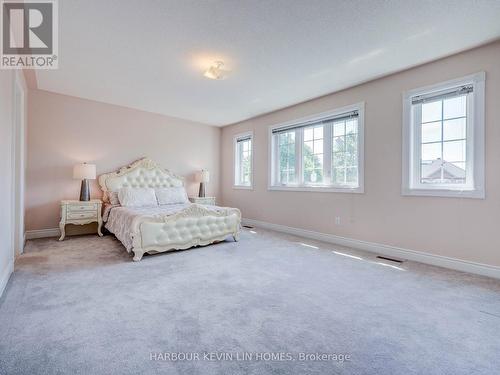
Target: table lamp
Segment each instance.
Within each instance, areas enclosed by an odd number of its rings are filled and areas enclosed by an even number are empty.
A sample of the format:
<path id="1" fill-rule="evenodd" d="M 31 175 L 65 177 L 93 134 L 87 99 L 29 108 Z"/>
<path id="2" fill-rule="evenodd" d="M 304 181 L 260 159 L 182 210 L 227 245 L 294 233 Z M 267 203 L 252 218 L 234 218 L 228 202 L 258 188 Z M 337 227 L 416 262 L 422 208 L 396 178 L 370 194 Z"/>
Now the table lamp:
<path id="1" fill-rule="evenodd" d="M 198 180 L 200 183 L 199 193 L 199 197 L 205 197 L 205 184 L 209 182 L 209 171 L 206 170 L 202 170 L 198 175 Z"/>
<path id="2" fill-rule="evenodd" d="M 88 180 L 92 179 L 96 179 L 96 165 L 92 164 L 82 163 L 84 164 L 78 164 L 74 166 L 73 171 L 73 178 L 76 179 L 82 180 L 81 185 L 80 197 L 80 201 L 90 201 L 90 189 Z"/>

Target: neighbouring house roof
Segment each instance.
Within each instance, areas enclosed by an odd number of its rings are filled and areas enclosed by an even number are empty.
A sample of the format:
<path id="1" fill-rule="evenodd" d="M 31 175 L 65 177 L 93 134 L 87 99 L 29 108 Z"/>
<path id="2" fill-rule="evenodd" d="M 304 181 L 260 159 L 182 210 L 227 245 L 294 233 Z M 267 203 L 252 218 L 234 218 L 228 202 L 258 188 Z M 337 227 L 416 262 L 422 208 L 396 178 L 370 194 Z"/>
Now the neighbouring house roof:
<path id="1" fill-rule="evenodd" d="M 422 177 L 426 179 L 441 179 L 441 167 L 444 171 L 443 175 L 444 179 L 464 179 L 466 176 L 466 171 L 459 167 L 454 164 L 438 159 L 429 164 L 422 165 Z"/>

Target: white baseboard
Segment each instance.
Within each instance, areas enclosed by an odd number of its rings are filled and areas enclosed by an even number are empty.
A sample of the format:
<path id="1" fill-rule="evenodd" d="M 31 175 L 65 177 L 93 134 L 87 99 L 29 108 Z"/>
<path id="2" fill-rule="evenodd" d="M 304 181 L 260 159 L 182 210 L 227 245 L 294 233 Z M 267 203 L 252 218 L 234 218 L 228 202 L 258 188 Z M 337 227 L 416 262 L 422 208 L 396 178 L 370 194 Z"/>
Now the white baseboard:
<path id="1" fill-rule="evenodd" d="M 11 259 L 4 270 L 0 270 L 0 297 L 2 296 L 6 286 L 10 278 L 10 277 L 14 270 L 14 263 Z"/>
<path id="2" fill-rule="evenodd" d="M 250 219 L 242 218 L 243 225 L 249 225 L 263 228 L 307 238 L 348 247 L 391 257 L 404 259 L 432 265 L 456 270 L 490 277 L 500 279 L 500 267 L 479 263 L 472 262 L 428 253 L 386 245 L 343 237 L 339 236 L 276 224 Z"/>
<path id="3" fill-rule="evenodd" d="M 25 235 L 25 239 L 27 240 L 40 238 L 53 237 L 58 237 L 62 234 L 60 234 L 60 230 L 57 228 L 49 228 L 51 229 L 32 230 L 26 231 Z"/>

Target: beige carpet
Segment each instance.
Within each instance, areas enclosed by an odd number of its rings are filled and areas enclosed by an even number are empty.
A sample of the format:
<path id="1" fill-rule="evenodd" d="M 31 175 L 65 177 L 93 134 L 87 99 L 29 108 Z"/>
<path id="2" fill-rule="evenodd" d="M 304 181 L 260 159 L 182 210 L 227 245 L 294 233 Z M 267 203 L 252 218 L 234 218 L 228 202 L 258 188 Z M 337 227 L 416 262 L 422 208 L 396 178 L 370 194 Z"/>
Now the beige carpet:
<path id="1" fill-rule="evenodd" d="M 401 265 L 378 261 L 374 255 L 335 247 L 327 244 L 257 229 L 244 232 L 239 243 L 230 241 L 207 247 L 146 257 L 136 264 L 114 237 L 79 236 L 60 242 L 54 239 L 29 240 L 25 254 L 18 259 L 15 272 L 0 302 L 0 374 L 401 374 L 495 374 L 500 367 L 500 281 L 408 262 Z M 175 362 L 173 353 L 192 353 Z"/>

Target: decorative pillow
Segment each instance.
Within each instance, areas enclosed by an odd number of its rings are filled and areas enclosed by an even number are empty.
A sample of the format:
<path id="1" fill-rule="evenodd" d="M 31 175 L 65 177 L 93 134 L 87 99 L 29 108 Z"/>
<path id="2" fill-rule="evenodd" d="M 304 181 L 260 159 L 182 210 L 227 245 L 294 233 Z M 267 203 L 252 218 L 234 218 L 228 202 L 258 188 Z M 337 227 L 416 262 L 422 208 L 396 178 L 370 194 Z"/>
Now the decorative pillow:
<path id="1" fill-rule="evenodd" d="M 108 196 L 109 202 L 111 205 L 119 205 L 120 203 L 118 195 L 118 192 L 108 192 Z"/>
<path id="2" fill-rule="evenodd" d="M 188 203 L 188 198 L 184 187 L 168 187 L 164 188 L 159 188 L 155 189 L 157 199 L 159 205 L 177 204 L 184 203 Z"/>
<path id="3" fill-rule="evenodd" d="M 156 198 L 155 192 L 153 188 L 121 188 L 118 193 L 118 197 L 121 205 L 125 207 L 135 207 L 154 206 L 158 205 Z"/>

